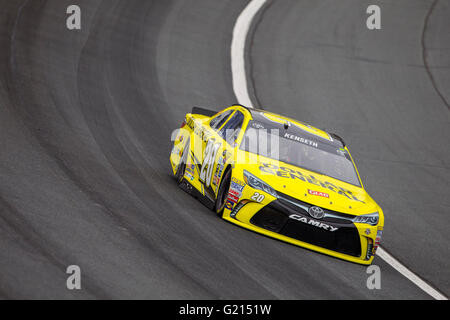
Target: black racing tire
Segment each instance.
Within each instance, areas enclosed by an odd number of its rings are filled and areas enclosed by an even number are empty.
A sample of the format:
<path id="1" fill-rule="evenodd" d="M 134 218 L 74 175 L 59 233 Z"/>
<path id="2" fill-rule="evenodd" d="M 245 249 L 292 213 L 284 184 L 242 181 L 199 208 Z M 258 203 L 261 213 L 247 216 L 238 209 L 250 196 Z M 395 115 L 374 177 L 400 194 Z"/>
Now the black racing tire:
<path id="1" fill-rule="evenodd" d="M 230 167 L 228 167 L 225 172 L 220 185 L 219 188 L 218 194 L 216 199 L 214 209 L 218 216 L 222 218 L 224 208 L 226 203 L 231 182 L 232 171 Z"/>
<path id="2" fill-rule="evenodd" d="M 186 165 L 189 153 L 189 146 L 190 140 L 188 140 L 183 150 L 183 152 L 176 174 L 176 179 L 179 185 L 180 184 L 181 184 L 185 173 Z"/>

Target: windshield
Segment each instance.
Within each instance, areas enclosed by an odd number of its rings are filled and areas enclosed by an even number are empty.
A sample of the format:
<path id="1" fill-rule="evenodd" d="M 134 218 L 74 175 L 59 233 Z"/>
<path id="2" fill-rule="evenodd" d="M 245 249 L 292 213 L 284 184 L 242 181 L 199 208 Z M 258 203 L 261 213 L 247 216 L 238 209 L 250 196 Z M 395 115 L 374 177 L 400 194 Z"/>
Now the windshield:
<path id="1" fill-rule="evenodd" d="M 360 187 L 361 185 L 352 161 L 346 149 L 327 144 L 322 142 L 276 130 L 259 130 L 249 126 L 240 145 L 240 150 L 250 152 L 299 167 L 343 181 Z"/>

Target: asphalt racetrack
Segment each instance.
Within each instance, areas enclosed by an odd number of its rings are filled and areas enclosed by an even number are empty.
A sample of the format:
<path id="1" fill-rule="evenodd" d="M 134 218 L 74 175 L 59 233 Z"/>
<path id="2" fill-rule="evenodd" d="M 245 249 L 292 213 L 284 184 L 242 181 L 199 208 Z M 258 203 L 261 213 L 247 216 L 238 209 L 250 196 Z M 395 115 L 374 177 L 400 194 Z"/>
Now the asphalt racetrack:
<path id="1" fill-rule="evenodd" d="M 194 105 L 218 109 L 238 102 L 232 87 L 230 48 L 233 27 L 248 0 L 82 0 L 0 0 L 0 298 L 149 299 L 433 299 L 378 256 L 373 262 L 381 269 L 381 289 L 368 290 L 366 268 L 271 239 L 229 224 L 177 187 L 170 170 L 171 135 Z M 450 2 L 445 0 L 323 1 L 275 0 L 269 1 L 253 20 L 247 41 L 246 64 L 251 97 L 257 107 L 290 116 L 342 135 L 353 154 L 366 189 L 384 210 L 386 219 L 381 246 L 443 295 L 450 295 L 450 142 Z M 382 11 L 382 30 L 366 29 L 368 4 L 379 4 Z M 78 264 L 82 273 L 82 290 L 66 289 L 66 267 Z M 66 8 L 76 3 L 82 11 L 81 30 L 66 29 Z"/>

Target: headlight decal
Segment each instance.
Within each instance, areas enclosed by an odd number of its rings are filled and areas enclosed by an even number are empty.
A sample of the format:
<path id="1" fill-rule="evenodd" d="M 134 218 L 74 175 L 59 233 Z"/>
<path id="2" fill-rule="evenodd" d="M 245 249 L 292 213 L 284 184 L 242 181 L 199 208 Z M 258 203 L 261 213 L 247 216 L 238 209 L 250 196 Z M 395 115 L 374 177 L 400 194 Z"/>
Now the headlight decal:
<path id="1" fill-rule="evenodd" d="M 257 189 L 265 192 L 277 198 L 277 194 L 275 190 L 269 185 L 263 181 L 252 174 L 245 170 L 244 169 L 243 175 L 244 173 L 244 179 L 249 186 L 255 189 Z"/>
<path id="2" fill-rule="evenodd" d="M 361 223 L 368 224 L 373 226 L 377 225 L 379 220 L 379 216 L 378 212 L 375 212 L 375 213 L 356 216 L 353 220 L 354 223 Z"/>

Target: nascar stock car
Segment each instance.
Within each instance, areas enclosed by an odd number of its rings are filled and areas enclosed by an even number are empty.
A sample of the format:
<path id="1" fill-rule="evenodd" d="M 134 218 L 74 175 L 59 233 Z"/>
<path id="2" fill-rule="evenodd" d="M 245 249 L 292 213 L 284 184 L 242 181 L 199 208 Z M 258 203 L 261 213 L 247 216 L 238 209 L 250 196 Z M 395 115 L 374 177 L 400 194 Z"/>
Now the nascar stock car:
<path id="1" fill-rule="evenodd" d="M 245 228 L 286 242 L 360 264 L 371 264 L 380 241 L 385 218 L 381 209 L 365 190 L 351 155 L 342 138 L 299 121 L 262 110 L 247 108 L 240 105 L 234 105 L 219 112 L 194 107 L 186 116 L 181 126 L 173 136 L 174 145 L 170 157 L 173 172 L 181 188 L 194 196 L 226 220 Z"/>

